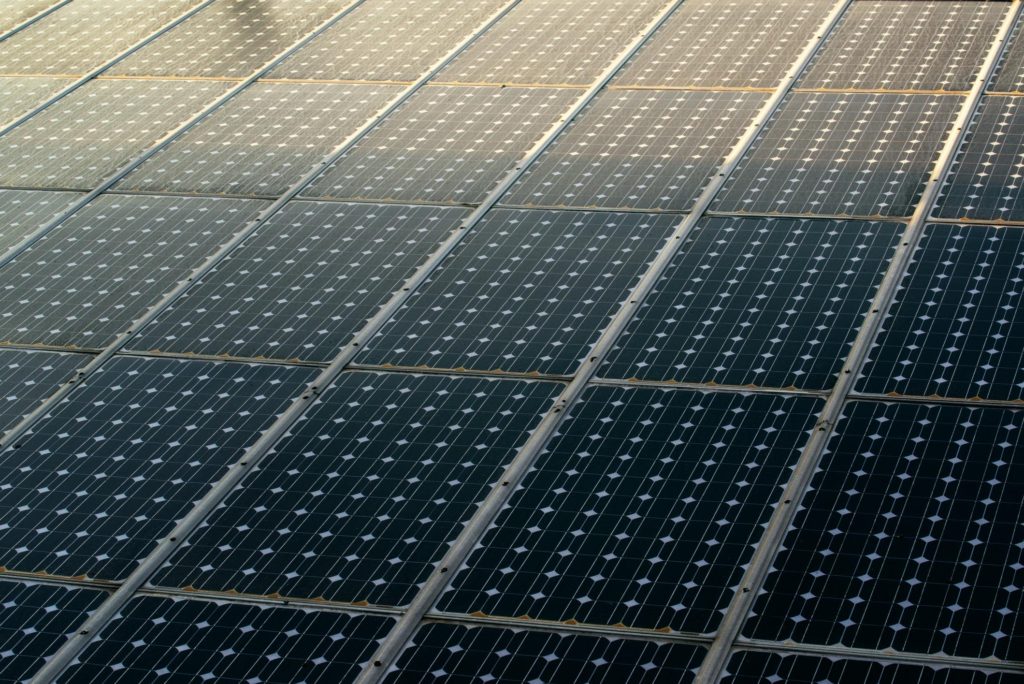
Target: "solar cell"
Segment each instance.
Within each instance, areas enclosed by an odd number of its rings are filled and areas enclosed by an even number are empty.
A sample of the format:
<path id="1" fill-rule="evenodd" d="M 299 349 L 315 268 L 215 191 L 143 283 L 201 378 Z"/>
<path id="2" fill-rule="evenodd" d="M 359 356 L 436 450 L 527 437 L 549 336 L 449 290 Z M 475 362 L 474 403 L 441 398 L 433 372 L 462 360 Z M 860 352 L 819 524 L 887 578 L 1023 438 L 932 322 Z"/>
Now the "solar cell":
<path id="1" fill-rule="evenodd" d="M 850 404 L 785 540 L 744 634 L 758 638 L 974 657 L 1012 657 L 1024 647 L 1019 586 L 1024 565 L 1024 467 L 1014 455 L 1020 452 L 1024 414 L 1011 410 L 866 402 Z"/>
<path id="2" fill-rule="evenodd" d="M 650 91 L 606 91 L 595 99 L 565 133 L 555 140 L 502 200 L 505 204 L 644 209 L 688 210 L 767 99 L 761 93 Z"/>
<path id="3" fill-rule="evenodd" d="M 518 210 L 499 210 L 489 213 L 402 306 L 356 357 L 356 363 L 456 369 L 460 368 L 569 375 L 574 372 L 670 234 L 678 219 L 670 215 L 660 215 Z"/>
<path id="4" fill-rule="evenodd" d="M 0 340 L 25 344 L 87 348 L 103 348 L 185 277 L 263 208 L 266 203 L 238 200 L 144 196 L 102 195 L 0 269 Z"/>
<path id="5" fill-rule="evenodd" d="M 103 365 L 20 439 L 0 453 L 0 509 L 4 522 L 0 529 L 1 564 L 9 570 L 114 579 L 126 576 L 138 563 L 259 435 L 315 375 L 313 369 L 122 357 Z"/>
<path id="6" fill-rule="evenodd" d="M 80 75 L 103 64 L 197 5 L 201 0 L 75 0 L 0 44 L 0 74 L 57 74 Z M 24 4 L 19 0 L 5 5 L 20 6 Z"/>
<path id="7" fill-rule="evenodd" d="M 479 203 L 526 152 L 557 120 L 580 95 L 576 90 L 523 88 L 433 86 L 422 89 L 398 110 L 386 119 L 300 194 L 306 197 L 451 203 Z"/>
<path id="8" fill-rule="evenodd" d="M 343 20 L 327 30 L 270 73 L 269 78 L 329 80 L 333 79 L 414 81 L 469 36 L 474 29 L 507 4 L 507 0 L 420 0 L 413 4 L 405 0 L 376 0 L 361 5 Z"/>
<path id="9" fill-rule="evenodd" d="M 803 93 L 793 93 L 778 111 L 730 176 L 712 204 L 712 210 L 757 213 L 771 212 L 871 216 L 906 216 L 912 213 L 950 127 L 963 101 L 955 96 L 849 93 Z"/>
<path id="10" fill-rule="evenodd" d="M 76 193 L 64 192 L 21 190 L 8 190 L 0 189 L 0 255 L 21 243 L 26 238 L 55 218 L 75 200 L 82 196 Z"/>
<path id="11" fill-rule="evenodd" d="M 875 684 L 1010 684 L 1019 680 L 1019 675 L 964 669 L 951 669 L 947 667 L 891 662 L 874 662 L 829 656 L 781 654 L 741 650 L 734 655 L 722 680 L 723 684 L 750 684 L 768 682 L 786 682 L 790 684 L 859 684 L 867 682 Z"/>
<path id="12" fill-rule="evenodd" d="M 686 0 L 641 48 L 611 83 L 616 86 L 669 87 L 742 87 L 774 88 L 781 80 L 834 6 L 832 0 L 734 0 L 728 3 L 717 0 Z"/>
<path id="13" fill-rule="evenodd" d="M 966 91 L 970 89 L 1009 5 L 998 2 L 923 0 L 896 2 L 889 0 L 859 0 L 850 5 L 837 28 L 817 54 L 798 86 L 809 88 Z"/>
<path id="14" fill-rule="evenodd" d="M 61 0 L 21 0 L 17 2 L 6 3 L 0 7 L 0 32 L 6 32 L 55 5 Z"/>
<path id="15" fill-rule="evenodd" d="M 105 592 L 56 585 L 26 582 L 0 581 L 0 678 L 6 682 L 26 681 L 62 644 L 66 638 L 106 596 Z"/>
<path id="16" fill-rule="evenodd" d="M 1024 198 L 1021 194 L 1021 169 L 1024 164 L 1024 99 L 1016 97 L 985 97 L 975 114 L 950 170 L 943 183 L 934 217 L 1008 221 L 1024 221 Z"/>
<path id="17" fill-rule="evenodd" d="M 252 605 L 146 596 L 132 599 L 59 680 L 70 683 L 163 681 L 188 682 L 214 681 L 277 684 L 304 682 L 308 684 L 333 684 L 352 681 L 394 622 L 386 617 Z"/>
<path id="18" fill-rule="evenodd" d="M 72 80 L 47 77 L 0 77 L 0 124 L 12 121 L 43 102 L 69 84 Z"/>
<path id="19" fill-rule="evenodd" d="M 111 70 L 111 74 L 136 76 L 219 77 L 243 78 L 270 61 L 331 17 L 352 4 L 353 0 L 222 0 L 215 3 L 130 56 Z"/>
<path id="20" fill-rule="evenodd" d="M 641 32 L 665 6 L 664 0 L 525 0 L 466 50 L 437 77 L 440 81 L 469 83 L 568 84 L 589 85 Z"/>
<path id="21" fill-rule="evenodd" d="M 256 84 L 231 99 L 228 103 L 131 173 L 118 185 L 118 189 L 184 193 L 195 192 L 251 196 L 280 196 L 402 90 L 397 85 L 297 84 Z"/>
<path id="22" fill-rule="evenodd" d="M 704 218 L 699 221 L 617 342 L 600 373 L 606 377 L 813 389 L 826 389 L 833 384 L 873 298 L 904 228 L 896 223 L 757 218 Z"/>
<path id="23" fill-rule="evenodd" d="M 437 606 L 443 611 L 611 625 L 696 632 L 713 632 L 730 600 L 815 419 L 820 402 L 811 398 L 645 389 L 591 387 L 482 539 Z"/>
<path id="24" fill-rule="evenodd" d="M 882 323 L 882 331 L 871 352 L 863 388 L 870 392 L 952 397 L 1015 400 L 1024 399 L 1024 319 L 1019 315 L 1020 285 L 1024 280 L 1024 231 L 977 226 L 928 225 L 893 304 Z"/>
<path id="25" fill-rule="evenodd" d="M 198 282 L 129 344 L 131 348 L 218 355 L 330 361 L 349 340 L 469 212 L 457 208 L 325 203 L 299 201 L 288 204 L 208 275 Z"/>
<path id="26" fill-rule="evenodd" d="M 1018 20 L 1007 47 L 1001 56 L 996 73 L 988 87 L 990 91 L 1001 92 L 1024 92 L 1024 39 L 1022 39 L 1021 31 L 1024 24 L 1018 17 Z"/>
<path id="27" fill-rule="evenodd" d="M 345 373 L 247 479 L 223 503 L 153 580 L 162 585 L 392 605 L 407 604 L 548 408 L 561 387 L 549 383 L 391 374 Z"/>
<path id="28" fill-rule="evenodd" d="M 58 386 L 68 380 L 76 370 L 91 361 L 92 356 L 31 351 L 18 349 L 1 349 L 0 354 L 0 385 L 3 389 L 0 398 L 0 433 L 10 428 L 21 418 L 33 410 L 56 390 Z"/>
<path id="29" fill-rule="evenodd" d="M 413 644 L 402 655 L 397 666 L 385 679 L 388 684 L 421 683 L 442 681 L 457 684 L 480 682 L 507 684 L 526 682 L 588 682 L 592 684 L 617 684 L 623 682 L 651 684 L 690 682 L 705 652 L 702 647 L 685 644 L 633 640 L 611 637 L 439 624 L 425 624 L 413 638 Z"/>
<path id="30" fill-rule="evenodd" d="M 189 119 L 228 88 L 228 84 L 214 81 L 97 80 L 77 90 L 0 138 L 0 186 L 76 189 L 92 189 L 108 176 L 158 140 Z"/>

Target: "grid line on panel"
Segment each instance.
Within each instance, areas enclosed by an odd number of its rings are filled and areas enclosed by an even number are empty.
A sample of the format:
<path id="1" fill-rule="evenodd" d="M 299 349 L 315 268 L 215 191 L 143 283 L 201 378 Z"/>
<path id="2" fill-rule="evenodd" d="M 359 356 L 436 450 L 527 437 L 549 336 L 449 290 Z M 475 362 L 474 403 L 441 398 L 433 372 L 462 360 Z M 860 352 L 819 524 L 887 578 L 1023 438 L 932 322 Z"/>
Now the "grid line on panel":
<path id="1" fill-rule="evenodd" d="M 711 684 L 718 681 L 751 607 L 765 579 L 771 562 L 798 507 L 793 502 L 799 501 L 809 485 L 814 471 L 827 446 L 829 438 L 853 388 L 853 384 L 863 365 L 871 343 L 874 339 L 883 314 L 890 302 L 938 194 L 942 177 L 949 169 L 957 146 L 962 141 L 967 124 L 983 97 L 984 89 L 992 77 L 999 57 L 1005 49 L 1015 22 L 1021 15 L 1022 6 L 1019 0 L 1013 0 L 978 72 L 969 96 L 964 99 L 921 193 L 902 239 L 879 288 L 868 316 L 859 331 L 843 369 L 823 409 L 820 421 L 802 455 L 786 489 L 786 500 L 789 504 L 779 506 L 768 526 L 743 579 L 744 591 L 737 594 L 724 617 L 722 627 L 703 664 L 697 680 L 698 684 Z"/>
<path id="2" fill-rule="evenodd" d="M 841 0 L 835 4 L 822 29 L 806 46 L 784 81 L 764 106 L 756 119 L 727 158 L 718 179 L 709 186 L 698 201 L 692 217 L 684 220 L 644 276 L 631 297 L 623 306 L 594 348 L 592 355 L 574 377 L 540 427 L 534 432 L 530 442 L 522 449 L 505 476 L 510 485 L 519 482 L 560 421 L 563 412 L 581 393 L 600 359 L 612 342 L 617 332 L 635 311 L 637 303 L 651 287 L 684 236 L 721 186 L 721 180 L 735 165 L 742 154 L 786 95 L 800 72 L 852 0 Z M 381 665 L 365 671 L 358 684 L 377 683 L 417 627 L 421 618 L 432 606 L 436 597 L 447 584 L 446 567 L 430 578 L 375 658 Z M 454 546 L 446 563 L 458 566 L 507 498 L 507 488 L 495 489 Z M 665 21 L 667 15 L 652 27 L 647 37 Z M 618 67 L 628 59 L 628 54 L 619 62 Z M 609 78 L 615 74 L 616 68 L 609 74 Z M 633 51 L 640 47 L 642 40 Z"/>

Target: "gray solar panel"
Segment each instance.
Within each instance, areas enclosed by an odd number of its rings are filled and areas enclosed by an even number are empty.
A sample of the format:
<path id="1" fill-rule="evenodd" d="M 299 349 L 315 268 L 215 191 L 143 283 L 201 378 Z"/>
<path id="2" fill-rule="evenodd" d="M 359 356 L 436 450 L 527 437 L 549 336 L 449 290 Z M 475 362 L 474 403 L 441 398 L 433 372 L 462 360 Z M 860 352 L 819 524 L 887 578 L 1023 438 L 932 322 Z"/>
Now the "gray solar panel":
<path id="1" fill-rule="evenodd" d="M 543 455 L 485 535 L 437 607 L 442 611 L 493 615 L 692 632 L 713 632 L 737 587 L 747 562 L 813 423 L 821 402 L 808 398 L 598 387 L 588 390 Z"/>
<path id="2" fill-rule="evenodd" d="M 225 199 L 103 195 L 78 212 L 0 270 L 0 340 L 24 344 L 85 348 L 103 348 L 200 264 L 266 206 L 263 202 Z"/>
<path id="3" fill-rule="evenodd" d="M 0 395 L 0 432 L 9 429 L 55 391 L 57 387 L 71 378 L 76 370 L 86 365 L 93 357 L 79 354 L 65 354 L 17 349 L 0 349 L 0 385 L 3 389 Z"/>
<path id="4" fill-rule="evenodd" d="M 503 204 L 631 209 L 688 210 L 767 99 L 760 93 L 645 91 L 608 91 L 599 96 L 562 136 L 558 138 L 502 199 Z"/>
<path id="5" fill-rule="evenodd" d="M 69 192 L 54 192 L 30 190 L 0 190 L 0 254 L 7 252 L 44 227 L 50 221 L 59 215 L 81 195 Z"/>
<path id="6" fill-rule="evenodd" d="M 132 349 L 213 355 L 330 361 L 349 340 L 457 225 L 467 213 L 464 209 L 391 205 L 348 204 L 296 201 L 268 220 L 254 235 L 209 274 L 194 284 L 179 300 L 128 344 Z"/>
<path id="7" fill-rule="evenodd" d="M 677 219 L 664 215 L 508 210 L 493 211 L 441 265 L 355 358 L 358 363 L 451 369 L 466 368 L 527 373 L 572 374 L 587 354 L 601 331 L 640 278 L 639 274 L 668 236 Z"/>
<path id="8" fill-rule="evenodd" d="M 212 590 L 405 606 L 504 469 L 559 390 L 558 384 L 400 374 L 345 373 L 252 475 L 239 486 L 154 581 L 162 585 L 199 587 Z"/>
<path id="9" fill-rule="evenodd" d="M 906 216 L 912 213 L 962 100 L 953 96 L 846 93 L 800 93 L 792 94 L 742 160 L 712 204 L 712 210 L 754 213 L 795 213 L 868 216 Z"/>
<path id="10" fill-rule="evenodd" d="M 431 86 L 419 92 L 331 166 L 308 188 L 301 193 L 303 197 L 472 204 L 481 202 L 495 185 L 562 114 L 579 95 L 575 91 L 558 89 Z"/>
<path id="11" fill-rule="evenodd" d="M 507 0 L 420 0 L 412 4 L 406 0 L 375 0 L 361 5 L 343 20 L 334 25 L 272 71 L 267 77 L 279 79 L 412 81 L 419 77 L 438 60 L 443 57 L 481 23 L 508 4 Z"/>
<path id="12" fill-rule="evenodd" d="M 243 452 L 316 374 L 311 369 L 134 358 L 119 358 L 105 365 L 54 408 L 30 432 L 0 452 L 0 511 L 4 520 L 0 533 L 6 570 L 113 579 L 124 578 L 173 525 Z"/>
<path id="13" fill-rule="evenodd" d="M 893 223 L 756 218 L 707 218 L 699 222 L 618 341 L 600 373 L 605 377 L 812 389 L 826 389 L 832 385 L 886 269 L 903 229 Z"/>
<path id="14" fill-rule="evenodd" d="M 227 83 L 210 81 L 97 80 L 79 89 L 0 138 L 0 186 L 65 189 L 90 189 L 198 112 L 229 88 Z"/>
<path id="15" fill-rule="evenodd" d="M 133 599 L 60 680 L 73 683 L 120 682 L 127 684 L 147 680 L 250 682 L 328 684 L 351 681 L 394 621 L 383 617 L 211 601 L 186 600 L 147 596 Z"/>
<path id="16" fill-rule="evenodd" d="M 130 174 L 118 185 L 116 189 L 182 193 L 193 192 L 251 196 L 278 196 L 315 167 L 319 161 L 340 144 L 401 91 L 396 85 L 303 84 L 257 84 L 247 89 Z"/>
<path id="17" fill-rule="evenodd" d="M 69 84 L 71 80 L 66 78 L 5 76 L 0 78 L 0 125 L 12 121 L 48 99 Z"/>

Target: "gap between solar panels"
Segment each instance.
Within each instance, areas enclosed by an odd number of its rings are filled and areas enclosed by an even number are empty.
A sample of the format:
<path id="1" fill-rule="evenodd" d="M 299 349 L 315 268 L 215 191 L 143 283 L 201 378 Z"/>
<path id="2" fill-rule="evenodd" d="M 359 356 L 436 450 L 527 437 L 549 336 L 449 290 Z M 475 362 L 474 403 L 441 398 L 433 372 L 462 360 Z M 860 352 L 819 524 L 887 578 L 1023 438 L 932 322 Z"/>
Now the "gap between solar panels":
<path id="1" fill-rule="evenodd" d="M 682 220 L 623 305 L 593 347 L 587 359 L 505 471 L 501 483 L 490 492 L 409 606 L 406 612 L 376 653 L 370 665 L 357 680 L 357 684 L 378 683 L 387 673 L 457 570 L 550 439 L 570 406 L 576 402 L 620 333 L 638 309 L 643 298 L 653 289 L 654 285 L 729 175 L 791 89 L 800 75 L 853 0 L 839 0 L 772 95 L 763 106 L 696 202 L 691 213 Z M 620 67 L 641 44 L 642 40 L 621 58 Z M 671 11 L 659 17 L 658 25 L 668 18 Z"/>
<path id="2" fill-rule="evenodd" d="M 65 6 L 69 4 L 72 0 L 61 0 L 28 18 L 0 35 L 0 41 L 5 40 L 11 36 L 29 27 Z"/>
<path id="3" fill-rule="evenodd" d="M 713 643 L 697 675 L 696 684 L 711 684 L 719 680 L 739 637 L 742 627 L 803 497 L 828 444 L 846 401 L 864 364 L 885 312 L 891 304 L 941 187 L 941 181 L 949 169 L 972 115 L 981 101 L 986 84 L 991 80 L 1000 56 L 1006 48 L 1014 25 L 1021 12 L 1021 0 L 1013 0 L 981 66 L 971 89 L 949 131 L 944 145 L 932 168 L 925 188 L 873 301 L 871 308 L 855 339 L 839 377 L 831 392 L 783 494 L 782 504 L 776 508 L 744 575 L 740 587 L 724 616 Z M 921 655 L 917 661 L 933 661 L 933 655 Z"/>
<path id="4" fill-rule="evenodd" d="M 206 0 L 185 12 L 155 32 L 139 41 L 111 59 L 72 82 L 24 114 L 0 127 L 0 137 L 73 92 L 77 90 L 120 62 L 194 16 L 212 4 L 216 0 Z M 49 14 L 53 10 L 49 10 L 29 21 L 33 22 Z"/>

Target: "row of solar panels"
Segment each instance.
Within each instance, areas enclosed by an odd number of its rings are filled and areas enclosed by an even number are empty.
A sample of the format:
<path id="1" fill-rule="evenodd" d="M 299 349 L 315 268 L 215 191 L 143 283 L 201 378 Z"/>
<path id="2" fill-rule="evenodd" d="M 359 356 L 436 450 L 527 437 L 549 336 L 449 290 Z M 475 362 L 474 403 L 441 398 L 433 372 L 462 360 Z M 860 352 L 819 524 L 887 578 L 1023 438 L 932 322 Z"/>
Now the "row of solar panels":
<path id="1" fill-rule="evenodd" d="M 388 606 L 406 606 L 564 385 L 554 379 L 571 374 L 680 219 L 674 214 L 508 209 L 489 213 L 361 354 L 357 363 L 550 373 L 550 381 L 346 372 L 153 578 L 156 586 Z M 590 388 L 452 581 L 437 610 L 678 631 L 695 643 L 716 629 L 823 404 L 811 396 L 618 387 L 610 380 Z M 750 638 L 1007 659 L 1018 650 L 1019 476 L 1013 465 L 1019 414 L 1005 409 L 859 401 L 849 406 L 744 634 Z M 317 374 L 316 368 L 121 357 L 106 364 L 6 452 L 0 476 L 7 510 L 0 546 L 13 549 L 6 570 L 121 580 Z M 600 376 L 828 390 L 900 238 L 900 222 L 713 216 L 700 222 Z M 468 213 L 465 207 L 299 201 L 290 203 L 140 335 L 130 349 L 327 362 Z M 106 194 L 0 268 L 4 299 L 18 306 L 0 319 L 14 342 L 100 349 L 269 204 L 259 200 Z M 393 618 L 153 596 L 134 598 L 68 674 L 75 681 L 132 681 L 153 674 L 273 679 L 309 671 L 308 682 L 348 679 L 390 629 Z M 1019 341 L 1012 329 L 1013 284 L 1015 230 L 937 224 L 927 229 L 903 332 L 875 355 L 903 375 L 867 373 L 869 391 L 940 392 L 953 397 L 1018 398 Z M 606 193 L 650 210 L 642 201 L 696 178 L 690 204 L 768 94 L 609 90 L 599 97 L 522 179 L 550 165 L 529 193 L 554 193 L 576 207 L 577 192 Z M 578 89 L 427 86 L 371 134 L 361 164 L 383 195 L 363 199 L 476 203 L 576 98 Z M 816 166 L 802 174 L 823 181 L 800 213 L 861 213 L 813 208 L 866 192 L 895 216 L 908 216 L 962 99 L 960 95 L 796 93 L 789 99 L 721 195 L 746 173 L 780 173 L 760 181 L 779 200 L 792 194 L 795 156 L 778 163 L 791 138 L 821 146 L 820 129 L 836 124 L 837 138 L 820 163 L 859 162 L 858 175 L 836 181 Z M 398 681 L 588 677 L 606 681 L 677 681 L 701 663 L 703 646 L 433 623 L 422 628 L 390 677 Z M 181 143 L 249 95 L 256 100 L 209 132 L 211 144 L 180 155 L 206 162 L 180 178 L 201 179 L 239 135 L 239 155 L 221 173 L 246 172 L 280 194 L 389 98 L 368 103 L 358 98 L 402 86 L 316 83 L 323 123 L 303 130 L 316 111 L 287 118 L 303 94 L 298 84 L 257 84 L 180 139 Z M 1010 675 L 745 651 L 728 664 L 731 680 L 1014 681 Z M 103 598 L 96 590 L 4 583 L 29 632 L 11 629 L 7 659 L 23 657 L 27 673 Z M 979 32 L 962 31 L 963 15 L 913 22 L 898 12 L 887 24 L 936 36 L 971 35 L 975 72 L 1006 4 L 855 2 L 850 16 L 926 6 L 976 12 Z M 4 349 L 9 386 L 25 387 L 8 405 L 12 422 L 90 357 Z M 214 83 L 98 80 L 29 121 L 29 128 L 92 88 L 139 87 L 147 124 L 183 105 L 193 85 L 210 97 L 228 88 Z M 3 194 L 29 215 L 12 246 L 80 195 L 11 189 Z M 91 188 L 149 143 L 139 143 L 99 174 L 109 150 L 58 165 L 85 184 L 32 183 L 34 187 Z M 624 46 L 611 29 L 641 5 L 599 3 L 612 19 L 597 32 L 611 57 Z M 294 135 L 296 145 L 324 145 L 285 164 L 265 146 Z M 119 112 L 109 145 L 126 142 L 124 95 L 108 97 Z M 692 129 L 717 149 L 665 149 Z M 683 3 L 706 27 L 715 4 Z M 624 140 L 593 143 L 603 130 L 629 131 Z M 721 133 L 707 124 L 736 115 L 735 128 Z M 342 160 L 322 178 L 359 171 Z M 522 21 L 549 21 L 534 2 Z M 787 53 L 790 62 L 809 36 L 805 30 Z M 292 99 L 258 101 L 275 87 Z M 569 17 L 551 19 L 549 43 Z M 496 38 L 489 57 L 509 54 Z M 66 135 L 66 124 L 35 135 Z"/>

